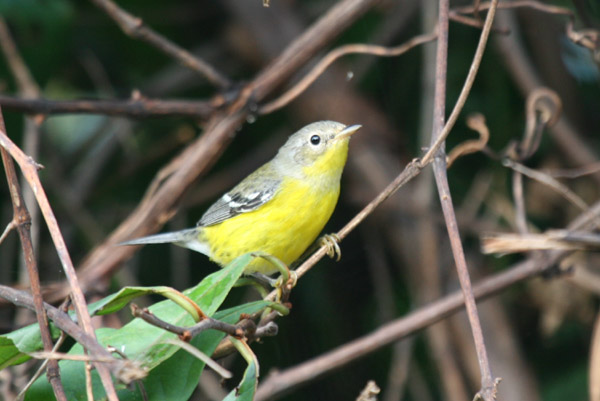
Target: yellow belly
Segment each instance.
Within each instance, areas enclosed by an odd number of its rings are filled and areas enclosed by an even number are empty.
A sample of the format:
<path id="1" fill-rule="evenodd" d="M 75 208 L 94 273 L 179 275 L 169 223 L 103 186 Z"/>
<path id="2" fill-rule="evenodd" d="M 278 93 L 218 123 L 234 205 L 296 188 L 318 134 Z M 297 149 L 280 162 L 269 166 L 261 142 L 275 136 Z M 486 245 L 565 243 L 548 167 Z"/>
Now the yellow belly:
<path id="1" fill-rule="evenodd" d="M 203 228 L 202 238 L 210 245 L 211 259 L 223 266 L 244 253 L 260 251 L 273 255 L 288 265 L 295 261 L 315 240 L 332 214 L 339 196 L 339 181 L 325 185 L 311 185 L 302 180 L 288 179 L 281 184 L 281 190 L 268 202 L 255 211 L 240 214 L 219 224 Z M 245 272 L 275 273 L 276 269 L 268 262 L 261 258 L 255 258 Z"/>

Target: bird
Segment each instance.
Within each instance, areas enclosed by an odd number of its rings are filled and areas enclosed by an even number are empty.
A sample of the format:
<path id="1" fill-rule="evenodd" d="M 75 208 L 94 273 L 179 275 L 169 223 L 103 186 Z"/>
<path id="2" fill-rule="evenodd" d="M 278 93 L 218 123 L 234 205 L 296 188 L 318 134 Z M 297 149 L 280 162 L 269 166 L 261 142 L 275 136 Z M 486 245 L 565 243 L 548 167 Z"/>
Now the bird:
<path id="1" fill-rule="evenodd" d="M 274 157 L 249 175 L 210 206 L 193 228 L 153 235 L 125 241 L 120 245 L 134 245 L 170 243 L 202 253 L 222 267 L 245 253 L 259 252 L 273 256 L 288 266 L 300 257 L 317 238 L 332 214 L 339 198 L 341 176 L 347 160 L 350 137 L 360 129 L 361 125 L 346 125 L 333 121 L 318 121 L 305 126 L 289 137 Z M 256 273 L 268 276 L 279 270 L 264 258 L 254 258 L 244 269 L 244 274 Z"/>

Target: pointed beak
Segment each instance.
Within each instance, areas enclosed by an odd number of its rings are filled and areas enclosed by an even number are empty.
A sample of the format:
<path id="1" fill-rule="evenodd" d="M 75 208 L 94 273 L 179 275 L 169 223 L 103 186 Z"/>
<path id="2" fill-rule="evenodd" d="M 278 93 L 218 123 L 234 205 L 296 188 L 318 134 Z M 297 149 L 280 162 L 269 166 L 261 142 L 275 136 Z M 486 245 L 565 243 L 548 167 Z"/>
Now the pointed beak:
<path id="1" fill-rule="evenodd" d="M 335 140 L 339 140 L 350 137 L 352 135 L 359 130 L 362 126 L 360 125 L 353 125 L 345 128 L 340 132 L 336 135 Z"/>

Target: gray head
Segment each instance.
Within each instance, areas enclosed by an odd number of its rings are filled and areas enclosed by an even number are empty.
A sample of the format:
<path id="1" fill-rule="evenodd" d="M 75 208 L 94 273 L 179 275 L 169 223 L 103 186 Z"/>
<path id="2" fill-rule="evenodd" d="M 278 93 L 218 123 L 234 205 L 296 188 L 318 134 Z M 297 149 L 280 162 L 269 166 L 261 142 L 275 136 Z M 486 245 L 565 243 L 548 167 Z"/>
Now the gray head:
<path id="1" fill-rule="evenodd" d="M 292 165 L 311 166 L 321 158 L 324 162 L 336 158 L 335 156 L 343 157 L 342 166 L 345 162 L 349 138 L 354 133 L 362 126 L 359 125 L 347 126 L 341 123 L 333 121 L 319 121 L 310 124 L 304 127 L 289 137 L 288 141 L 280 148 L 275 160 L 278 163 L 291 167 Z"/>

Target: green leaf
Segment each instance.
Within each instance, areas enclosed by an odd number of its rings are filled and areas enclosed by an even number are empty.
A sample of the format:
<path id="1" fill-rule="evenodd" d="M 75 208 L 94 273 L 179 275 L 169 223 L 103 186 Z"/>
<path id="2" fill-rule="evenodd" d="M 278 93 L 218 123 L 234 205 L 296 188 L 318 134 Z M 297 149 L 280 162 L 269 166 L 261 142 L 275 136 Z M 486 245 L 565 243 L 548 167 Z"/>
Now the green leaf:
<path id="1" fill-rule="evenodd" d="M 38 351 L 43 349 L 43 345 L 38 324 L 33 324 L 7 334 L 0 336 L 0 369 L 13 365 L 22 363 L 30 359 L 27 353 Z M 58 337 L 59 331 L 52 325 L 50 325 L 51 333 L 54 337 Z"/>
<path id="2" fill-rule="evenodd" d="M 201 316 L 199 315 L 194 303 L 190 298 L 182 294 L 178 291 L 170 287 L 162 286 L 156 287 L 126 287 L 117 293 L 104 299 L 105 302 L 100 301 L 94 305 L 90 314 L 95 314 L 102 315 L 116 312 L 121 309 L 134 299 L 145 295 L 154 294 L 158 294 L 171 300 L 184 309 L 193 317 L 196 322 L 200 320 Z"/>
<path id="3" fill-rule="evenodd" d="M 178 350 L 174 355 L 149 372 L 148 376 L 142 382 L 150 400 L 184 401 L 188 399 L 196 387 L 200 376 L 204 368 L 204 363 L 183 350 Z M 80 401 L 87 401 L 84 384 L 85 380 L 84 365 L 81 361 L 59 361 L 62 381 L 69 400 Z M 242 313 L 251 314 L 259 312 L 273 303 L 266 301 L 257 301 L 214 313 L 214 318 L 231 324 L 236 323 Z M 211 330 L 204 332 L 192 339 L 191 343 L 207 355 L 211 355 L 218 344 L 224 336 L 222 332 Z M 50 400 L 54 399 L 51 387 L 43 375 L 32 387 L 27 393 L 26 400 Z M 119 401 L 143 401 L 136 384 L 132 384 L 132 389 L 127 389 L 121 385 L 118 389 Z M 95 371 L 93 371 L 92 379 L 95 399 L 99 399 L 104 394 L 102 385 Z M 96 332 L 101 336 L 103 331 L 114 331 L 114 329 L 100 329 Z M 77 345 L 71 352 L 80 352 Z"/>
<path id="4" fill-rule="evenodd" d="M 243 272 L 244 268 L 253 258 L 249 253 L 241 256 L 224 268 L 219 270 L 203 279 L 198 285 L 183 292 L 195 302 L 209 316 L 213 315 Z M 9 366 L 25 362 L 31 358 L 26 354 L 44 349 L 37 323 L 28 326 L 7 334 L 0 336 L 0 369 Z M 127 287 L 88 306 L 91 315 L 113 313 L 127 305 L 132 299 L 146 294 L 160 292 L 170 287 L 157 286 L 159 287 Z M 191 325 L 188 314 L 182 309 L 171 301 L 163 301 L 149 308 L 155 314 L 176 325 Z M 147 324 L 142 324 L 140 319 L 136 319 L 131 322 L 133 330 L 137 329 L 144 330 Z M 59 331 L 51 325 L 51 330 L 54 338 L 58 337 Z"/>
<path id="5" fill-rule="evenodd" d="M 151 372 L 145 381 L 148 393 L 154 395 L 149 399 L 179 399 L 176 393 L 182 394 L 193 391 L 204 365 L 174 345 L 164 343 L 176 335 L 149 324 L 140 319 L 135 319 L 119 329 L 97 329 L 97 336 L 100 344 L 113 346 L 126 354 L 130 360 L 135 360 Z M 243 255 L 225 268 L 208 276 L 198 286 L 183 292 L 197 303 L 207 315 L 236 322 L 240 313 L 251 313 L 272 304 L 263 301 L 228 310 L 228 314 L 215 313 L 252 258 L 248 255 Z M 85 400 L 84 363 L 75 361 L 60 361 L 63 384 L 70 400 Z M 187 326 L 194 324 L 192 317 L 184 309 L 167 299 L 152 306 L 148 309 L 158 317 L 174 325 Z M 93 305 L 93 310 L 99 313 L 118 310 L 136 295 L 145 292 L 137 288 L 123 290 Z M 191 342 L 207 354 L 211 354 L 223 335 L 219 332 L 209 331 L 198 336 Z M 51 398 L 52 391 L 45 378 L 41 377 L 28 393 L 28 400 Z M 95 398 L 105 397 L 103 389 L 94 371 L 93 378 Z M 119 394 L 130 401 L 139 399 L 139 391 L 132 391 L 122 388 Z M 82 354 L 82 348 L 77 343 L 69 353 Z M 175 354 L 182 365 L 172 360 Z M 179 367 L 185 365 L 187 370 L 181 371 Z M 164 394 L 175 391 L 168 396 Z M 159 368 L 163 362 L 166 365 Z"/>
<path id="6" fill-rule="evenodd" d="M 248 364 L 247 368 L 245 370 L 242 380 L 239 385 L 226 396 L 223 401 L 252 401 L 256 392 L 258 382 L 259 368 L 258 362 L 255 355 L 246 343 L 243 342 L 234 338 L 230 338 L 232 342 L 245 359 Z"/>

